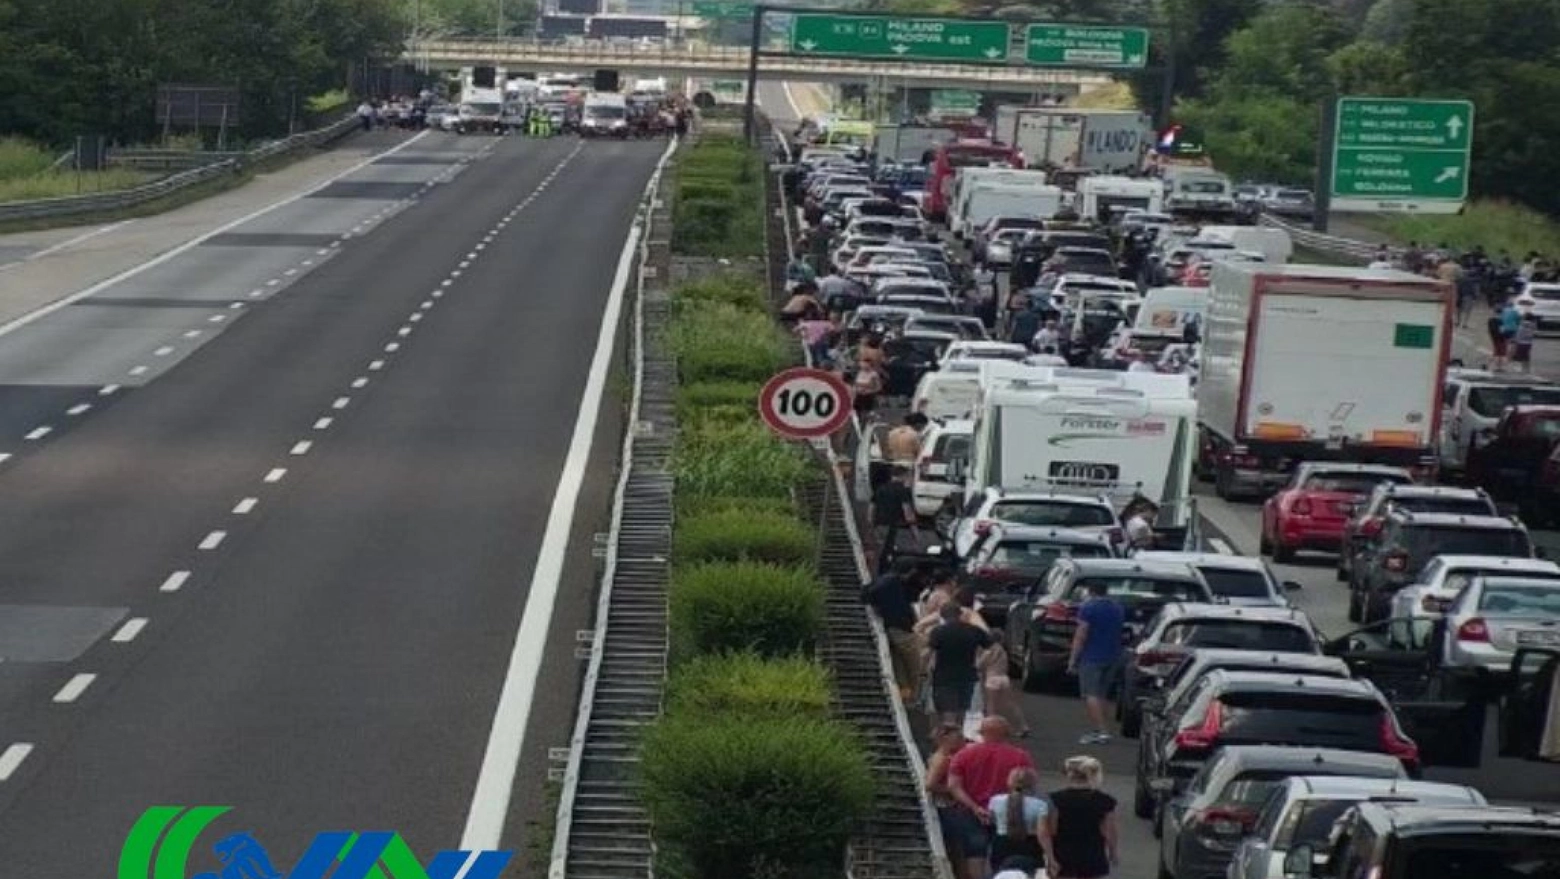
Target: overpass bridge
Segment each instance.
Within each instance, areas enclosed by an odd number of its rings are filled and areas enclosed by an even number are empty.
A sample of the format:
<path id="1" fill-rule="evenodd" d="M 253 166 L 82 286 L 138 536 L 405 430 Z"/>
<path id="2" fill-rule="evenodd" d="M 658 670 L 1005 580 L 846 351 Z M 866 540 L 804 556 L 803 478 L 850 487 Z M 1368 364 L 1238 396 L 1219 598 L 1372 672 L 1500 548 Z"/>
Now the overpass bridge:
<path id="1" fill-rule="evenodd" d="M 444 69 L 493 63 L 516 72 L 569 72 L 608 69 L 652 76 L 746 79 L 750 52 L 749 47 L 690 44 L 686 45 L 589 42 L 578 44 L 543 42 L 522 38 L 496 39 L 428 39 L 408 45 L 403 57 L 407 61 Z M 1038 68 L 1015 65 L 985 65 L 912 62 L 900 63 L 878 60 L 766 55 L 759 58 L 758 79 L 850 83 L 874 82 L 884 78 L 904 87 L 955 87 L 1001 91 L 1048 91 L 1056 93 L 1075 93 L 1110 81 L 1110 76 L 1096 72 Z"/>

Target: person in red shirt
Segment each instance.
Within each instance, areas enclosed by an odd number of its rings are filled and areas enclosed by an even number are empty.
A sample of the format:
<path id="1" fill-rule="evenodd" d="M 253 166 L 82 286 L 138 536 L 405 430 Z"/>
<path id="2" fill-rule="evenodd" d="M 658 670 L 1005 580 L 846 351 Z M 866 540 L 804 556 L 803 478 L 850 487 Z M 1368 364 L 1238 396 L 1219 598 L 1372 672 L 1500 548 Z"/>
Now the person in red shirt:
<path id="1" fill-rule="evenodd" d="M 966 864 L 966 876 L 985 876 L 990 841 L 990 826 L 992 821 L 989 804 L 993 796 L 1006 792 L 1010 775 L 1015 768 L 1035 769 L 1033 762 L 1027 751 L 1010 744 L 1011 726 L 1005 718 L 989 717 L 983 720 L 980 727 L 981 741 L 966 746 L 954 756 L 949 766 L 949 791 L 961 806 L 964 819 L 959 847 Z"/>

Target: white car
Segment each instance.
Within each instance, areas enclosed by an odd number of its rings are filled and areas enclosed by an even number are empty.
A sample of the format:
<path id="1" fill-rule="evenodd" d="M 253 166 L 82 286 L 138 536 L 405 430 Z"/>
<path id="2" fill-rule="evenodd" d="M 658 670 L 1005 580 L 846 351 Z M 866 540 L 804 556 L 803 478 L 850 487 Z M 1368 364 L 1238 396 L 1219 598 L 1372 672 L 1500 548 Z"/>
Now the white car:
<path id="1" fill-rule="evenodd" d="M 1108 278 L 1094 275 L 1068 273 L 1061 276 L 1050 292 L 1051 306 L 1057 310 L 1065 310 L 1083 294 L 1096 294 L 1113 295 L 1128 301 L 1139 301 L 1142 295 L 1136 284 L 1129 280 Z"/>
<path id="2" fill-rule="evenodd" d="M 949 496 L 957 487 L 949 472 L 949 462 L 954 459 L 968 459 L 974 424 L 970 420 L 951 419 L 931 422 L 922 438 L 921 448 L 913 472 L 912 493 L 917 514 L 928 519 L 935 516 Z"/>
<path id="3" fill-rule="evenodd" d="M 1293 581 L 1280 582 L 1262 558 L 1214 553 L 1158 551 L 1139 551 L 1132 556 L 1137 559 L 1185 563 L 1196 568 L 1203 576 L 1215 598 L 1228 605 L 1238 607 L 1273 607 L 1286 608 L 1294 606 L 1284 593 L 1301 587 Z"/>
<path id="4" fill-rule="evenodd" d="M 1560 325 L 1560 284 L 1550 283 L 1527 282 L 1516 300 L 1517 307 L 1522 311 L 1533 316 L 1537 322 L 1539 331 Z"/>
<path id="5" fill-rule="evenodd" d="M 1498 673 L 1508 669 L 1517 650 L 1523 647 L 1560 649 L 1560 581 L 1550 578 L 1484 576 L 1474 578 L 1452 602 L 1445 612 L 1445 624 L 1436 628 L 1441 640 L 1438 654 L 1443 668 L 1482 669 Z"/>
<path id="6" fill-rule="evenodd" d="M 946 361 L 949 353 L 945 350 L 943 367 L 923 373 L 911 398 L 911 411 L 922 413 L 931 419 L 964 419 L 969 417 L 979 396 L 981 373 L 980 361 L 968 359 Z M 967 343 L 957 341 L 948 346 L 950 351 L 956 346 Z"/>
<path id="7" fill-rule="evenodd" d="M 996 522 L 1018 525 L 1049 526 L 1089 531 L 1106 531 L 1117 546 L 1124 543 L 1125 535 L 1115 510 L 1108 498 L 1102 495 L 1079 495 L 1040 490 L 1011 490 L 990 487 L 968 499 L 953 523 L 941 522 L 951 534 L 954 554 L 963 559 L 980 539 Z M 945 509 L 940 516 L 953 512 Z"/>
<path id="8" fill-rule="evenodd" d="M 944 355 L 942 364 L 962 360 L 1006 360 L 1016 362 L 1022 362 L 1030 353 L 1025 346 L 1013 343 L 993 341 L 971 341 L 956 342 Z"/>
<path id="9" fill-rule="evenodd" d="M 1400 590 L 1393 596 L 1390 616 L 1394 618 L 1407 617 L 1439 618 L 1445 610 L 1475 578 L 1486 576 L 1507 576 L 1560 580 L 1560 565 L 1545 559 L 1472 555 L 1441 555 L 1432 558 L 1423 568 L 1415 583 Z"/>
<path id="10" fill-rule="evenodd" d="M 998 268 L 1011 265 L 1015 249 L 1019 246 L 1030 230 L 1019 228 L 1004 228 L 996 231 L 985 241 L 982 256 L 984 262 Z"/>
<path id="11" fill-rule="evenodd" d="M 1441 468 L 1446 473 L 1460 472 L 1465 466 L 1468 451 L 1475 444 L 1483 444 L 1491 435 L 1507 407 L 1521 405 L 1560 405 L 1560 386 L 1537 377 L 1468 369 L 1448 369 L 1442 396 L 1443 409 L 1440 440 L 1438 446 Z"/>

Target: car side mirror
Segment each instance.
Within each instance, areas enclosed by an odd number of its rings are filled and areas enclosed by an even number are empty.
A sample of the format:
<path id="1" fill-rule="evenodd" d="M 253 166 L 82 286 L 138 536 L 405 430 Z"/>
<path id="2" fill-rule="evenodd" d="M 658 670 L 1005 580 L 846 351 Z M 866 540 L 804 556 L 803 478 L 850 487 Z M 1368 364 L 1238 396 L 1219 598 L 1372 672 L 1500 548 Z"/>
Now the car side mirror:
<path id="1" fill-rule="evenodd" d="M 1305 844 L 1293 846 L 1285 855 L 1283 866 L 1283 871 L 1286 879 L 1307 879 L 1312 875 L 1315 863 L 1315 853 L 1313 847 Z"/>
<path id="2" fill-rule="evenodd" d="M 1282 581 L 1282 586 L 1285 591 L 1298 591 L 1303 589 L 1303 584 L 1297 581 L 1290 580 Z"/>

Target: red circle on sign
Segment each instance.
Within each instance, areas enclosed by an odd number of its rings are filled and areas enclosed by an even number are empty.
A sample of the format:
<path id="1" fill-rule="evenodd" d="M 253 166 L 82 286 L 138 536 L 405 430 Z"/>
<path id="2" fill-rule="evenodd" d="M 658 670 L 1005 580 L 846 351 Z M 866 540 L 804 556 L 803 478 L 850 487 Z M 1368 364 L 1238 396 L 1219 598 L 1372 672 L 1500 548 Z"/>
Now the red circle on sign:
<path id="1" fill-rule="evenodd" d="M 795 439 L 812 439 L 830 435 L 842 428 L 850 419 L 852 412 L 851 390 L 839 376 L 824 370 L 806 367 L 795 367 L 773 376 L 764 386 L 759 396 L 759 411 L 763 421 L 774 432 L 784 437 Z M 821 421 L 781 412 L 778 407 L 781 395 L 788 390 L 797 393 L 828 393 L 833 397 L 834 410 Z"/>

